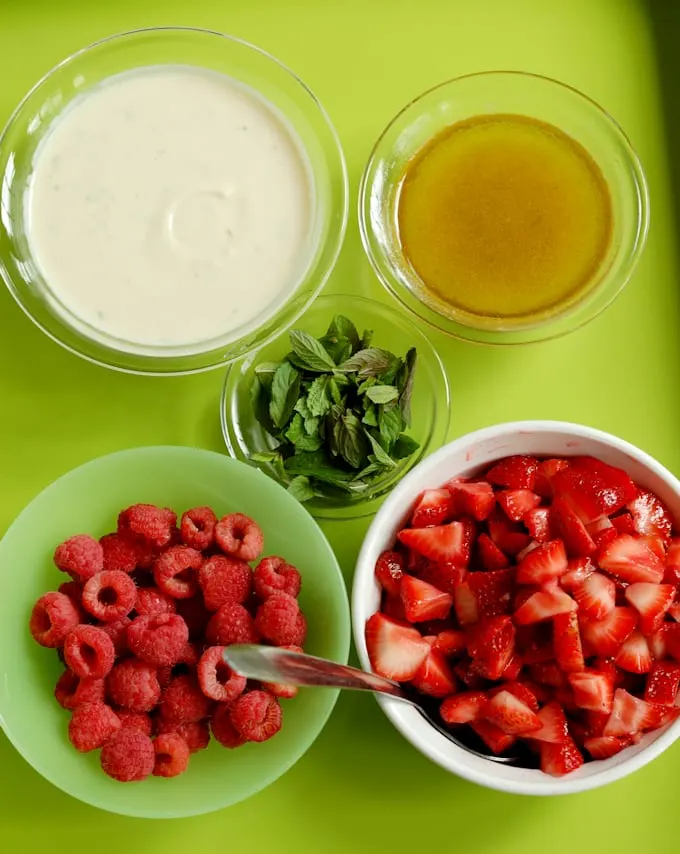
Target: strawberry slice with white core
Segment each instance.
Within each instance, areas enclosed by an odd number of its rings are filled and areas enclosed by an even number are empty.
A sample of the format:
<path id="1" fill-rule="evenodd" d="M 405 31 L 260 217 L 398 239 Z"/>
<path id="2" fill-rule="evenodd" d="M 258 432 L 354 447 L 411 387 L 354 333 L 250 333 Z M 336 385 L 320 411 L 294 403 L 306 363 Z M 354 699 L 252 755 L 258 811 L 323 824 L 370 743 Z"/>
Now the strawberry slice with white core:
<path id="1" fill-rule="evenodd" d="M 635 529 L 639 535 L 659 537 L 665 546 L 670 542 L 673 525 L 671 516 L 667 508 L 657 496 L 646 490 L 640 490 L 638 496 L 628 503 L 628 508 L 632 517 Z"/>
<path id="2" fill-rule="evenodd" d="M 572 590 L 572 594 L 577 602 L 581 617 L 588 620 L 600 620 L 608 616 L 614 610 L 616 599 L 616 587 L 614 582 L 603 574 L 595 572 L 589 576 Z"/>
<path id="3" fill-rule="evenodd" d="M 456 687 L 455 678 L 443 654 L 433 647 L 411 680 L 414 687 L 421 693 L 433 697 L 442 698 L 454 693 Z"/>
<path id="4" fill-rule="evenodd" d="M 365 633 L 369 660 L 374 671 L 383 677 L 399 681 L 411 680 L 430 652 L 430 646 L 417 630 L 408 624 L 390 618 L 380 613 L 376 613 L 367 621 Z"/>
<path id="5" fill-rule="evenodd" d="M 469 630 L 468 639 L 468 653 L 472 658 L 475 671 L 487 679 L 496 680 L 501 677 L 514 652 L 515 646 L 515 629 L 510 618 L 506 616 L 494 616 L 482 620 Z"/>
<path id="6" fill-rule="evenodd" d="M 570 557 L 587 557 L 596 550 L 596 544 L 588 532 L 584 524 L 572 508 L 559 495 L 553 500 L 552 511 L 553 524 L 557 535 L 563 539 L 567 551 Z"/>
<path id="7" fill-rule="evenodd" d="M 644 700 L 648 702 L 666 706 L 674 706 L 680 686 L 680 665 L 674 662 L 657 661 L 653 666 L 647 678 Z"/>
<path id="8" fill-rule="evenodd" d="M 480 617 L 509 613 L 511 606 L 511 598 L 514 582 L 514 569 L 506 569 L 490 572 L 474 572 L 469 575 L 467 580 L 471 590 L 477 601 Z"/>
<path id="9" fill-rule="evenodd" d="M 505 732 L 512 735 L 523 735 L 540 730 L 542 726 L 542 722 L 536 713 L 513 693 L 504 689 L 491 698 L 485 708 L 483 714 L 485 719 Z"/>
<path id="10" fill-rule="evenodd" d="M 454 504 L 451 494 L 447 489 L 429 489 L 422 494 L 413 511 L 410 524 L 414 528 L 434 526 L 440 525 L 450 520 L 453 514 Z"/>
<path id="11" fill-rule="evenodd" d="M 585 739 L 583 746 L 593 759 L 603 760 L 611 757 L 617 754 L 626 747 L 630 746 L 633 743 L 631 738 L 627 737 L 618 738 L 611 736 L 596 736 Z"/>
<path id="12" fill-rule="evenodd" d="M 450 612 L 453 600 L 451 595 L 440 590 L 427 582 L 406 574 L 401 581 L 400 593 L 407 620 L 411 623 L 437 619 L 446 619 Z"/>
<path id="13" fill-rule="evenodd" d="M 615 659 L 615 664 L 621 669 L 631 673 L 640 674 L 646 673 L 651 670 L 653 661 L 651 652 L 647 641 L 643 633 L 636 628 L 632 633 L 624 642 Z"/>
<path id="14" fill-rule="evenodd" d="M 488 519 L 488 532 L 491 539 L 500 550 L 507 555 L 511 556 L 515 556 L 525 548 L 529 544 L 530 540 L 529 536 L 520 524 L 514 523 L 501 513 L 497 513 Z"/>
<path id="15" fill-rule="evenodd" d="M 492 571 L 503 569 L 509 566 L 509 560 L 487 534 L 481 533 L 477 540 L 477 546 L 480 562 L 485 570 Z"/>
<path id="16" fill-rule="evenodd" d="M 595 655 L 608 657 L 616 655 L 625 641 L 632 633 L 636 627 L 638 619 L 636 610 L 626 607 L 615 607 L 607 616 L 600 620 L 590 620 L 581 623 L 581 638 L 589 647 Z"/>
<path id="17" fill-rule="evenodd" d="M 434 644 L 434 648 L 438 650 L 447 657 L 452 657 L 463 653 L 467 648 L 467 637 L 464 632 L 453 629 L 447 629 L 437 634 Z"/>
<path id="18" fill-rule="evenodd" d="M 566 676 L 573 691 L 575 704 L 581 709 L 603 713 L 610 713 L 612 709 L 614 693 L 614 677 L 610 674 L 591 669 L 587 669 L 577 673 L 571 673 Z"/>
<path id="19" fill-rule="evenodd" d="M 577 603 L 567 594 L 559 588 L 537 591 L 515 612 L 514 619 L 517 625 L 527 625 L 549 619 L 558 614 L 571 612 L 577 609 Z"/>
<path id="20" fill-rule="evenodd" d="M 599 555 L 598 562 L 600 567 L 621 580 L 629 583 L 644 582 L 660 583 L 663 579 L 664 569 L 662 562 L 649 548 L 644 542 L 632 536 L 623 534 L 604 547 Z"/>
<path id="21" fill-rule="evenodd" d="M 664 582 L 676 585 L 680 585 L 680 537 L 674 537 L 669 544 L 666 554 Z"/>
<path id="22" fill-rule="evenodd" d="M 565 673 L 581 671 L 585 666 L 579 627 L 578 617 L 576 612 L 555 615 L 553 620 L 554 646 L 556 662 Z"/>
<path id="23" fill-rule="evenodd" d="M 503 490 L 497 493 L 496 497 L 500 506 L 509 518 L 515 522 L 520 522 L 528 512 L 537 507 L 541 502 L 541 498 L 530 490 L 526 489 L 519 489 L 515 490 Z"/>
<path id="24" fill-rule="evenodd" d="M 624 689 L 620 688 L 615 692 L 612 712 L 603 731 L 603 735 L 616 737 L 634 735 L 649 730 L 657 728 L 663 720 L 665 708 L 647 702 L 632 695 Z"/>
<path id="25" fill-rule="evenodd" d="M 517 737 L 507 733 L 495 725 L 488 721 L 480 719 L 470 723 L 470 726 L 492 752 L 498 755 L 505 753 L 516 743 Z"/>
<path id="26" fill-rule="evenodd" d="M 659 629 L 663 623 L 665 615 L 672 605 L 675 598 L 675 586 L 663 584 L 656 584 L 649 582 L 637 582 L 627 587 L 625 591 L 625 598 L 638 612 L 640 616 L 639 624 L 642 632 L 646 635 L 652 634 Z"/>
<path id="27" fill-rule="evenodd" d="M 533 457 L 522 455 L 513 455 L 505 458 L 497 462 L 486 474 L 486 479 L 494 485 L 514 490 L 525 489 L 532 490 L 536 472 L 538 468 L 538 461 Z"/>
<path id="28" fill-rule="evenodd" d="M 447 697 L 442 703 L 440 709 L 440 715 L 446 724 L 463 724 L 478 720 L 481 716 L 485 706 L 488 702 L 488 696 L 482 691 L 470 691 Z"/>
<path id="29" fill-rule="evenodd" d="M 613 524 L 607 516 L 602 516 L 586 526 L 586 529 L 591 536 L 595 535 L 614 528 Z"/>
<path id="30" fill-rule="evenodd" d="M 663 540 L 657 536 L 648 535 L 639 537 L 640 541 L 644 543 L 659 559 L 663 565 L 665 565 L 666 557 L 666 549 Z"/>
<path id="31" fill-rule="evenodd" d="M 565 590 L 573 593 L 574 589 L 584 581 L 588 577 L 594 573 L 596 569 L 595 565 L 590 558 L 576 558 L 568 561 L 568 569 L 566 573 L 560 577 L 560 586 Z"/>
<path id="32" fill-rule="evenodd" d="M 436 562 L 449 562 L 463 567 L 469 562 L 471 543 L 473 532 L 470 525 L 460 521 L 455 521 L 445 525 L 435 526 L 426 528 L 404 529 L 398 533 L 398 539 L 405 545 L 419 554 Z"/>
<path id="33" fill-rule="evenodd" d="M 564 710 L 560 704 L 555 701 L 551 701 L 538 711 L 537 715 L 541 722 L 541 729 L 531 733 L 531 738 L 539 741 L 557 744 L 565 743 L 569 738 L 568 724 Z"/>
<path id="34" fill-rule="evenodd" d="M 552 483 L 552 479 L 557 472 L 568 467 L 568 463 L 565 459 L 551 458 L 540 462 L 535 474 L 534 485 L 534 491 L 539 495 L 546 498 L 551 498 L 553 494 Z"/>
<path id="35" fill-rule="evenodd" d="M 479 522 L 487 519 L 494 509 L 496 501 L 493 488 L 487 481 L 475 482 L 467 482 L 452 480 L 447 483 L 447 488 L 454 501 L 454 505 L 464 514 L 470 516 Z"/>
<path id="36" fill-rule="evenodd" d="M 549 507 L 536 507 L 525 514 L 523 521 L 532 539 L 539 543 L 543 543 L 553 540 L 551 522 L 551 511 Z"/>
<path id="37" fill-rule="evenodd" d="M 473 592 L 468 581 L 463 581 L 454 589 L 454 607 L 457 619 L 461 626 L 465 626 L 475 624 L 479 619 L 479 610 L 477 598 Z"/>
<path id="38" fill-rule="evenodd" d="M 653 656 L 655 660 L 660 661 L 666 658 L 671 654 L 668 649 L 667 638 L 671 635 L 672 624 L 668 623 L 664 623 L 654 634 L 648 637 L 648 642 Z"/>
<path id="39" fill-rule="evenodd" d="M 562 776 L 575 770 L 582 766 L 584 762 L 583 757 L 573 740 L 571 738 L 560 744 L 555 744 L 544 742 L 540 743 L 540 767 L 543 772 L 552 776 Z"/>
<path id="40" fill-rule="evenodd" d="M 571 458 L 569 467 L 557 472 L 552 479 L 552 486 L 555 494 L 562 496 L 586 525 L 604 515 L 609 516 L 621 509 L 638 494 L 638 490 L 630 477 L 626 472 L 592 457 L 582 456 Z"/>
<path id="41" fill-rule="evenodd" d="M 568 568 L 567 557 L 562 540 L 554 540 L 536 547 L 522 558 L 517 568 L 516 582 L 520 584 L 534 584 L 541 585 L 557 578 L 566 572 Z"/>

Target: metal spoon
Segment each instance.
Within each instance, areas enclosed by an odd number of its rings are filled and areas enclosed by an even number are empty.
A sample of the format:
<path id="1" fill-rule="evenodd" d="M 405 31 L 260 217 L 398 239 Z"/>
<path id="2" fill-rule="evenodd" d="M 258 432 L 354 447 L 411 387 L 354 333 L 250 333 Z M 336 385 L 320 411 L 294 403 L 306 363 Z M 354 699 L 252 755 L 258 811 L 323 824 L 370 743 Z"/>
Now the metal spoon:
<path id="1" fill-rule="evenodd" d="M 332 687 L 351 690 L 366 691 L 386 695 L 414 706 L 436 729 L 457 746 L 477 756 L 499 763 L 517 765 L 528 765 L 516 755 L 498 756 L 487 751 L 485 746 L 467 726 L 459 735 L 455 735 L 438 719 L 438 701 L 431 701 L 416 692 L 410 693 L 397 683 L 372 673 L 317 657 L 268 646 L 256 645 L 233 645 L 226 648 L 223 657 L 230 668 L 245 677 L 265 682 L 278 683 L 307 687 Z"/>

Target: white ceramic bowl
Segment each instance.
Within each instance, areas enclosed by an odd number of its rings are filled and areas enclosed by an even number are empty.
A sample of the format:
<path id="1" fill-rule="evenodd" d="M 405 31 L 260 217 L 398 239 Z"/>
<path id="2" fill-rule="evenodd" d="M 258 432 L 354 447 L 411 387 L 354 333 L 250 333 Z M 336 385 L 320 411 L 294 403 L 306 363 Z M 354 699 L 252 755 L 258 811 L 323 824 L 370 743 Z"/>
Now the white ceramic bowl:
<path id="1" fill-rule="evenodd" d="M 500 458 L 513 454 L 530 454 L 540 456 L 592 455 L 627 471 L 636 483 L 653 491 L 666 503 L 676 519 L 680 519 L 680 481 L 651 457 L 636 447 L 607 433 L 576 424 L 547 421 L 526 421 L 501 424 L 466 435 L 441 448 L 414 468 L 388 497 L 369 528 L 358 559 L 353 585 L 352 608 L 354 639 L 362 667 L 371 670 L 364 635 L 365 621 L 378 609 L 380 592 L 374 576 L 376 559 L 382 551 L 391 546 L 418 496 L 424 489 L 438 486 L 453 477 L 471 475 Z M 607 760 L 592 762 L 562 778 L 553 778 L 537 770 L 508 767 L 474 755 L 456 746 L 430 725 L 414 707 L 385 697 L 379 697 L 378 701 L 386 715 L 404 737 L 425 755 L 449 771 L 478 784 L 515 794 L 536 795 L 566 794 L 596 788 L 628 775 L 657 757 L 680 736 L 680 720 L 662 730 L 647 734 L 640 743 Z"/>

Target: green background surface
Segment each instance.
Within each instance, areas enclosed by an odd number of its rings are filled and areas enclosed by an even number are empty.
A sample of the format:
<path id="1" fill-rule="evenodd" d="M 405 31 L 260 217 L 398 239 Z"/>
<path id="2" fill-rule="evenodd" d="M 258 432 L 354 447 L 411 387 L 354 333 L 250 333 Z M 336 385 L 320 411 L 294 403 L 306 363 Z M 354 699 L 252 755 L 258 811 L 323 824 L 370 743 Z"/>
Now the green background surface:
<path id="1" fill-rule="evenodd" d="M 523 69 L 554 76 L 587 92 L 609 110 L 627 130 L 647 170 L 652 202 L 652 226 L 646 253 L 630 286 L 602 318 L 566 339 L 516 350 L 482 349 L 432 335 L 448 366 L 455 401 L 450 436 L 515 417 L 570 419 L 609 430 L 642 447 L 680 474 L 680 290 L 678 286 L 675 209 L 680 182 L 673 160 L 680 148 L 680 106 L 676 92 L 680 6 L 669 0 L 294 0 L 0 0 L 0 122 L 4 121 L 26 89 L 64 55 L 113 31 L 160 24 L 192 25 L 218 29 L 253 41 L 280 57 L 306 80 L 330 111 L 346 149 L 352 189 L 352 215 L 346 244 L 328 289 L 382 295 L 361 252 L 354 210 L 358 177 L 375 137 L 399 107 L 424 89 L 450 76 L 494 68 Z M 224 812 L 173 822 L 146 822 L 112 816 L 81 805 L 41 780 L 0 735 L 0 851 L 12 852 L 34 847 L 53 852 L 152 852 L 209 851 L 358 852 L 422 850 L 480 852 L 624 852 L 671 849 L 675 843 L 680 746 L 633 776 L 603 790 L 546 801 L 502 795 L 469 785 L 427 762 L 396 733 L 370 698 L 346 694 L 317 743 L 292 770 L 266 791 Z M 51 343 L 31 325 L 2 288 L 0 304 L 0 532 L 38 491 L 69 468 L 101 454 L 140 444 L 186 444 L 220 450 L 217 403 L 222 373 L 177 379 L 147 379 L 114 374 L 82 362 Z M 324 524 L 348 579 L 367 521 Z"/>

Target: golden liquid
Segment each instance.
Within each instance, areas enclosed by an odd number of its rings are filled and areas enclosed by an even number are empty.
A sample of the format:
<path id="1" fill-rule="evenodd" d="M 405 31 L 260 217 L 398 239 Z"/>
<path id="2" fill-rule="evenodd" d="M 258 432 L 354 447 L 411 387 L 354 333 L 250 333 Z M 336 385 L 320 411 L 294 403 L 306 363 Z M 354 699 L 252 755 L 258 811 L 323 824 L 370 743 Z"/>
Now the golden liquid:
<path id="1" fill-rule="evenodd" d="M 400 186 L 397 211 L 400 242 L 404 255 L 421 280 L 425 298 L 433 299 L 438 309 L 465 322 L 479 318 L 507 320 L 506 327 L 536 322 L 571 305 L 586 294 L 607 255 L 612 233 L 612 207 L 608 186 L 596 162 L 580 144 L 554 126 L 521 115 L 498 115 L 477 116 L 448 127 L 422 148 L 408 164 Z"/>

